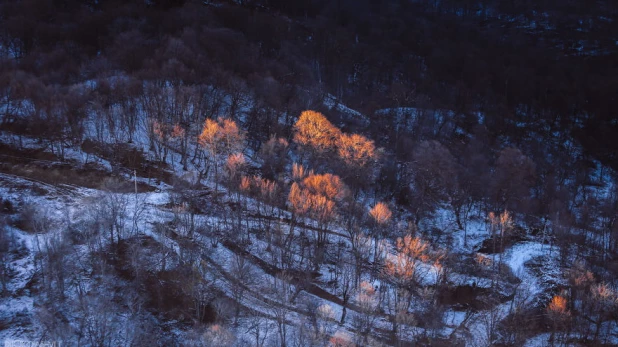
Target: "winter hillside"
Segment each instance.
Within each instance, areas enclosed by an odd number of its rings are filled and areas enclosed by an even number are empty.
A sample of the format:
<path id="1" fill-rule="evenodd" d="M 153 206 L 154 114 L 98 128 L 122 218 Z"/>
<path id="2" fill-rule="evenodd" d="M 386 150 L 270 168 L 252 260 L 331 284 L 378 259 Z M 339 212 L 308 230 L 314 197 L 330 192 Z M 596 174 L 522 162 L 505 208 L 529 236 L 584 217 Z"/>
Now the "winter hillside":
<path id="1" fill-rule="evenodd" d="M 141 2 L 68 0 L 60 1 L 27 0 L 0 5 L 0 345 L 80 346 L 607 346 L 618 345 L 618 194 L 615 104 L 616 5 L 600 0 L 590 7 L 580 1 L 423 2 L 419 1 L 224 1 L 156 0 Z"/>

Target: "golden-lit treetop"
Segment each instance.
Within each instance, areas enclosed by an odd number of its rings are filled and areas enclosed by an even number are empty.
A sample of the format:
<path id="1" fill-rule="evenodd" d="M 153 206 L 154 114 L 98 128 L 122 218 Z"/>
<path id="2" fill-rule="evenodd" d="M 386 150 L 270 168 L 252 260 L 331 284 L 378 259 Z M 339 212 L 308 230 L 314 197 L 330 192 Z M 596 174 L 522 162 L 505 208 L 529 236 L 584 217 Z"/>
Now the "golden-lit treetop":
<path id="1" fill-rule="evenodd" d="M 339 176 L 327 173 L 328 174 L 313 174 L 308 176 L 303 180 L 303 184 L 312 194 L 324 196 L 326 198 L 330 200 L 342 200 L 346 196 L 348 191 L 346 186 L 340 178 Z"/>
<path id="2" fill-rule="evenodd" d="M 555 316 L 565 316 L 570 314 L 569 310 L 568 312 L 567 300 L 564 296 L 557 295 L 552 298 L 552 299 L 547 308 L 549 314 Z"/>
<path id="3" fill-rule="evenodd" d="M 313 194 L 308 189 L 301 188 L 299 184 L 295 182 L 292 186 L 288 196 L 288 200 L 293 212 L 299 215 L 308 215 L 320 222 L 323 223 L 327 222 L 335 216 L 335 207 L 334 202 L 321 195 Z"/>
<path id="4" fill-rule="evenodd" d="M 157 120 L 154 120 L 152 124 L 154 134 L 159 141 L 167 141 L 172 135 L 172 126 L 163 123 Z"/>
<path id="5" fill-rule="evenodd" d="M 310 194 L 307 190 L 301 188 L 298 183 L 294 182 L 292 186 L 288 195 L 288 201 L 293 212 L 300 215 L 304 215 L 308 213 L 311 207 L 311 203 Z"/>
<path id="6" fill-rule="evenodd" d="M 206 146 L 210 144 L 214 143 L 220 130 L 219 123 L 211 119 L 206 119 L 203 129 L 201 133 L 198 138 L 199 145 Z"/>
<path id="7" fill-rule="evenodd" d="M 242 150 L 244 142 L 244 134 L 233 120 L 220 118 L 216 121 L 209 119 L 206 120 L 201 133 L 198 138 L 198 143 L 209 151 L 214 155 L 221 154 L 228 154 Z"/>
<path id="8" fill-rule="evenodd" d="M 618 293 L 616 290 L 606 283 L 598 283 L 600 284 L 595 284 L 591 286 L 590 290 L 592 298 L 598 302 L 604 305 L 608 308 L 614 308 L 618 306 Z"/>
<path id="9" fill-rule="evenodd" d="M 297 163 L 293 163 L 292 168 L 292 176 L 293 180 L 300 182 L 304 179 L 309 175 L 313 175 L 313 171 L 307 171 L 303 165 Z"/>
<path id="10" fill-rule="evenodd" d="M 329 222 L 328 221 L 335 217 L 335 203 L 332 201 L 321 195 L 309 195 L 309 203 L 311 207 L 310 212 L 310 216 L 321 223 Z"/>
<path id="11" fill-rule="evenodd" d="M 258 186 L 260 194 L 261 197 L 267 200 L 273 200 L 276 196 L 278 187 L 277 186 L 276 182 L 266 179 L 260 178 L 258 182 L 256 182 Z"/>
<path id="12" fill-rule="evenodd" d="M 294 127 L 295 132 L 294 141 L 298 144 L 311 148 L 318 153 L 323 153 L 333 148 L 338 140 L 341 134 L 340 130 L 327 120 L 325 116 L 319 112 L 308 110 L 302 112 Z"/>
<path id="13" fill-rule="evenodd" d="M 429 244 L 420 238 L 418 237 L 412 237 L 411 235 L 407 235 L 403 238 L 399 237 L 397 240 L 396 247 L 397 251 L 413 259 L 424 261 L 427 261 L 428 257 L 427 253 L 429 249 Z"/>
<path id="14" fill-rule="evenodd" d="M 580 287 L 581 288 L 589 286 L 595 282 L 595 277 L 593 273 L 587 269 L 585 263 L 580 261 L 576 261 L 573 267 L 569 269 L 568 274 L 569 282 L 576 287 Z"/>
<path id="15" fill-rule="evenodd" d="M 357 293 L 356 300 L 362 312 L 372 312 L 378 308 L 378 302 L 376 296 L 376 291 L 372 284 L 366 281 L 362 281 L 360 284 L 359 289 Z"/>
<path id="16" fill-rule="evenodd" d="M 235 176 L 238 172 L 242 170 L 246 163 L 245 156 L 240 152 L 239 152 L 229 155 L 226 161 L 226 168 L 230 176 Z"/>
<path id="17" fill-rule="evenodd" d="M 359 134 L 342 134 L 337 142 L 338 148 L 338 153 L 340 157 L 348 166 L 357 167 L 365 167 L 376 158 L 376 154 L 374 142 Z"/>
<path id="18" fill-rule="evenodd" d="M 403 284 L 409 284 L 415 281 L 416 269 L 417 269 L 416 262 L 402 253 L 397 253 L 396 255 L 388 254 L 385 262 L 383 270 L 390 278 L 396 282 Z"/>
<path id="19" fill-rule="evenodd" d="M 418 281 L 417 264 L 418 260 L 425 262 L 429 260 L 428 249 L 429 251 L 429 244 L 421 239 L 407 234 L 404 238 L 397 238 L 396 249 L 396 253 L 387 255 L 383 270 L 391 279 L 401 285 L 408 286 Z"/>
<path id="20" fill-rule="evenodd" d="M 391 219 L 392 215 L 392 213 L 386 203 L 380 202 L 378 202 L 370 211 L 369 213 L 374 220 L 374 221 L 380 225 L 384 225 L 385 224 Z"/>
<path id="21" fill-rule="evenodd" d="M 242 176 L 241 179 L 239 186 L 240 191 L 241 191 L 245 193 L 249 193 L 251 191 L 252 185 L 251 178 L 246 176 Z"/>
<path id="22" fill-rule="evenodd" d="M 353 342 L 351 337 L 343 335 L 340 331 L 337 331 L 329 340 L 329 346 L 338 347 L 356 347 L 356 344 Z"/>
<path id="23" fill-rule="evenodd" d="M 232 120 L 227 119 L 219 120 L 219 122 L 223 124 L 220 127 L 220 137 L 221 139 L 229 150 L 238 150 L 238 147 L 241 146 L 244 139 L 244 135 L 242 131 L 238 128 L 237 124 Z"/>
<path id="24" fill-rule="evenodd" d="M 507 233 L 512 230 L 513 226 L 513 221 L 511 215 L 509 211 L 505 210 L 500 215 L 496 215 L 494 212 L 490 212 L 488 218 L 490 222 L 493 229 L 494 230 L 498 229 L 502 235 Z"/>
<path id="25" fill-rule="evenodd" d="M 171 135 L 174 138 L 181 138 L 185 137 L 186 132 L 184 128 L 178 124 L 175 124 L 172 130 Z"/>
<path id="26" fill-rule="evenodd" d="M 307 215 L 324 225 L 334 218 L 336 214 L 335 207 L 335 201 L 340 201 L 346 196 L 348 191 L 346 186 L 338 176 L 330 174 L 317 175 L 310 172 L 302 181 L 293 183 L 288 196 L 288 202 L 293 212 L 299 215 Z M 296 176 L 300 177 L 304 176 L 302 166 L 296 165 Z"/>
<path id="27" fill-rule="evenodd" d="M 240 179 L 239 187 L 242 192 L 251 194 L 259 198 L 259 200 L 268 202 L 272 203 L 276 200 L 278 193 L 278 187 L 276 182 L 257 176 L 248 177 L 244 176 Z"/>

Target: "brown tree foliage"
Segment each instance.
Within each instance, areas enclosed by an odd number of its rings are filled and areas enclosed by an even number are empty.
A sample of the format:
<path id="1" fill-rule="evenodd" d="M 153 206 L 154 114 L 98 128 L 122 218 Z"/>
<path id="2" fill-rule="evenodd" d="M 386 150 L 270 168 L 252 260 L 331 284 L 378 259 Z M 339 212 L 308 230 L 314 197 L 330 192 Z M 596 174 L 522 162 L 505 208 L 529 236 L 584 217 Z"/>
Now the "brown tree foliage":
<path id="1" fill-rule="evenodd" d="M 267 142 L 262 145 L 258 153 L 258 155 L 262 162 L 262 171 L 266 178 L 275 179 L 283 172 L 288 162 L 287 151 L 288 153 L 288 141 L 282 138 L 271 137 Z"/>
<path id="2" fill-rule="evenodd" d="M 417 219 L 431 213 L 442 203 L 447 202 L 457 189 L 458 184 L 457 177 L 457 165 L 456 161 L 448 149 L 443 145 L 436 141 L 422 141 L 414 150 L 412 154 L 413 158 L 412 168 L 414 199 L 413 207 L 415 208 L 417 215 Z"/>
<path id="3" fill-rule="evenodd" d="M 533 161 L 518 149 L 514 148 L 506 148 L 500 152 L 496 165 L 495 172 L 492 178 L 491 186 L 494 202 L 501 207 L 512 210 L 524 212 L 528 206 L 528 202 L 531 196 L 531 190 L 536 180 L 536 167 Z"/>

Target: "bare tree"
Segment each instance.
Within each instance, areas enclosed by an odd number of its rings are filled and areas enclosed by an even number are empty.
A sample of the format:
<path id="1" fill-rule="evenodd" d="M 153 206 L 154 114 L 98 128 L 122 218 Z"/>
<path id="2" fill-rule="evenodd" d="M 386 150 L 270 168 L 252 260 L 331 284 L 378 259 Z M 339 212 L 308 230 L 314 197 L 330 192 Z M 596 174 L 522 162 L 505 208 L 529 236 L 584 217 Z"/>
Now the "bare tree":
<path id="1" fill-rule="evenodd" d="M 110 179 L 103 182 L 102 188 L 103 190 L 101 200 L 102 204 L 101 207 L 103 210 L 106 217 L 105 221 L 107 226 L 110 238 L 110 245 L 116 245 L 119 243 L 121 238 L 125 236 L 125 224 L 127 217 L 127 213 L 130 203 L 129 196 L 123 193 L 119 193 L 118 190 L 122 187 L 123 183 L 112 179 Z"/>
<path id="2" fill-rule="evenodd" d="M 85 341 L 78 342 L 78 344 L 85 343 L 91 345 L 95 345 L 102 346 L 111 345 L 114 340 L 115 335 L 119 328 L 118 314 L 119 308 L 113 302 L 111 297 L 98 293 L 94 293 L 85 297 L 78 303 L 78 327 L 82 334 L 81 338 Z"/>
<path id="3" fill-rule="evenodd" d="M 262 162 L 262 167 L 261 165 L 262 172 L 265 178 L 273 180 L 277 179 L 283 172 L 289 161 L 288 154 L 288 141 L 283 138 L 277 138 L 273 136 L 266 142 L 262 144 L 258 153 L 258 156 Z"/>
<path id="4" fill-rule="evenodd" d="M 440 143 L 436 141 L 424 141 L 414 148 L 413 154 L 412 173 L 412 186 L 415 197 L 413 205 L 414 205 L 416 222 L 425 217 L 431 216 L 436 209 L 442 204 L 446 203 L 456 190 L 458 185 L 457 178 L 457 171 L 456 162 L 448 149 Z"/>
<path id="5" fill-rule="evenodd" d="M 247 332 L 253 336 L 256 347 L 265 347 L 271 336 L 271 332 L 275 325 L 270 321 L 262 317 L 256 316 L 250 318 L 248 325 Z"/>
<path id="6" fill-rule="evenodd" d="M 274 316 L 277 327 L 279 338 L 279 344 L 283 347 L 287 346 L 288 332 L 288 317 L 290 313 L 289 309 L 285 306 L 291 303 L 294 296 L 294 288 L 290 283 L 291 277 L 284 273 L 273 277 L 269 290 L 273 297 L 277 298 L 277 301 L 270 304 L 270 310 Z"/>
<path id="7" fill-rule="evenodd" d="M 493 242 L 493 253 L 499 252 L 499 261 L 497 265 L 497 271 L 500 272 L 501 271 L 503 252 L 504 254 L 504 244 L 505 240 L 509 235 L 513 228 L 513 221 L 510 213 L 506 210 L 498 216 L 492 212 L 489 214 L 489 218 L 491 234 Z M 499 240 L 499 248 L 496 248 L 496 240 Z"/>
<path id="8" fill-rule="evenodd" d="M 224 326 L 219 324 L 215 324 L 210 326 L 202 336 L 202 341 L 204 346 L 213 346 L 230 347 L 234 345 L 236 338 L 232 332 Z"/>
<path id="9" fill-rule="evenodd" d="M 507 148 L 501 151 L 496 163 L 495 172 L 491 181 L 491 189 L 494 202 L 499 209 L 508 209 L 514 211 L 527 212 L 528 202 L 531 196 L 531 189 L 535 183 L 536 179 L 536 168 L 534 162 L 522 153 L 519 149 L 513 148 Z"/>
<path id="10" fill-rule="evenodd" d="M 372 258 L 372 245 L 378 241 L 358 231 L 358 233 L 351 235 L 352 251 L 351 251 L 354 257 L 355 263 L 355 287 L 358 287 L 360 284 L 363 266 L 369 263 Z M 374 264 L 375 263 L 376 255 L 377 254 L 373 253 Z"/>
<path id="11" fill-rule="evenodd" d="M 238 325 L 238 321 L 240 314 L 240 310 L 242 306 L 242 302 L 247 289 L 250 289 L 251 286 L 258 282 L 258 275 L 252 264 L 244 257 L 235 253 L 229 267 L 229 271 L 233 278 L 231 285 L 232 292 L 232 296 L 235 301 L 234 325 Z"/>
<path id="12" fill-rule="evenodd" d="M 379 308 L 379 297 L 376 292 L 374 287 L 369 282 L 361 282 L 355 301 L 359 308 L 359 312 L 355 317 L 353 324 L 358 333 L 357 338 L 358 345 L 366 345 L 368 341 L 368 338 L 373 329 L 376 318 L 376 314 Z"/>
<path id="13" fill-rule="evenodd" d="M 419 263 L 429 259 L 429 244 L 418 238 L 414 238 L 408 235 L 403 238 L 398 238 L 396 246 L 397 252 L 393 255 L 388 255 L 383 272 L 386 276 L 386 280 L 391 284 L 390 289 L 387 296 L 386 305 L 389 309 L 394 335 L 398 336 L 398 325 L 399 321 L 405 321 L 412 302 L 412 292 L 418 288 L 422 278 L 427 274 L 419 269 Z"/>
<path id="14" fill-rule="evenodd" d="M 4 218 L 0 218 L 0 297 L 8 293 L 8 284 L 11 277 L 12 271 L 11 263 L 10 258 L 10 252 L 13 248 L 14 236 L 6 226 L 6 222 Z"/>
<path id="15" fill-rule="evenodd" d="M 590 313 L 593 317 L 595 326 L 593 341 L 597 342 L 601 333 L 601 328 L 604 322 L 611 321 L 613 315 L 614 317 L 616 310 L 618 307 L 618 291 L 608 283 L 597 283 L 599 284 L 592 285 L 590 289 L 590 298 L 592 302 Z M 607 334 L 610 334 L 609 330 L 612 324 L 609 324 Z"/>
<path id="16" fill-rule="evenodd" d="M 320 175 L 312 174 L 305 177 L 300 184 L 295 182 L 293 183 L 288 196 L 288 201 L 294 216 L 308 216 L 317 222 L 316 234 L 315 236 L 316 244 L 314 258 L 314 269 L 317 270 L 323 257 L 324 248 L 328 241 L 328 226 L 332 222 L 336 215 L 336 204 L 341 203 L 348 194 L 347 188 L 340 178 L 336 175 L 328 174 Z"/>
<path id="17" fill-rule="evenodd" d="M 555 295 L 547 307 L 547 314 L 552 323 L 552 333 L 549 340 L 553 343 L 555 339 L 561 340 L 563 336 L 556 336 L 557 333 L 566 328 L 566 324 L 567 325 L 571 317 L 571 313 L 568 308 L 567 299 L 565 296 Z"/>
<path id="18" fill-rule="evenodd" d="M 354 262 L 354 258 L 347 258 L 343 257 L 341 265 L 337 266 L 336 271 L 339 271 L 338 279 L 336 283 L 336 289 L 338 294 L 342 300 L 342 312 L 341 316 L 339 320 L 340 324 L 344 324 L 346 319 L 347 311 L 347 306 L 354 293 L 356 281 Z"/>

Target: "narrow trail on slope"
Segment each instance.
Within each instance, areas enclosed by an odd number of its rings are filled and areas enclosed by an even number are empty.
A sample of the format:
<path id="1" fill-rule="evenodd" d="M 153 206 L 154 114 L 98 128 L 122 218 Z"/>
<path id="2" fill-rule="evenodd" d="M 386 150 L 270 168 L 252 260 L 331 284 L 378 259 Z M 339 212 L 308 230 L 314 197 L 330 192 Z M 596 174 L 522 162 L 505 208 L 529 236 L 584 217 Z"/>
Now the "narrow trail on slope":
<path id="1" fill-rule="evenodd" d="M 548 246 L 538 242 L 520 242 L 507 249 L 503 254 L 503 263 L 509 267 L 514 276 L 518 278 L 525 287 L 525 303 L 530 303 L 537 299 L 539 295 L 543 290 L 540 281 L 531 271 L 526 268 L 525 264 L 531 260 L 544 254 Z M 467 322 L 468 340 L 468 344 L 492 343 L 491 336 L 486 335 L 489 330 L 488 324 L 492 324 L 491 321 L 496 322 L 504 320 L 512 311 L 515 297 L 507 302 L 501 304 L 489 311 L 480 312 L 466 318 L 462 324 Z M 493 255 L 494 261 L 498 261 L 499 254 Z"/>
<path id="2" fill-rule="evenodd" d="M 514 275 L 529 287 L 529 294 L 525 302 L 529 302 L 537 297 L 542 291 L 541 285 L 538 278 L 528 270 L 525 266 L 526 263 L 536 257 L 542 256 L 548 246 L 538 242 L 523 242 L 515 245 L 508 250 L 505 258 L 504 263 L 508 265 Z"/>

